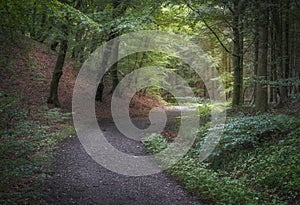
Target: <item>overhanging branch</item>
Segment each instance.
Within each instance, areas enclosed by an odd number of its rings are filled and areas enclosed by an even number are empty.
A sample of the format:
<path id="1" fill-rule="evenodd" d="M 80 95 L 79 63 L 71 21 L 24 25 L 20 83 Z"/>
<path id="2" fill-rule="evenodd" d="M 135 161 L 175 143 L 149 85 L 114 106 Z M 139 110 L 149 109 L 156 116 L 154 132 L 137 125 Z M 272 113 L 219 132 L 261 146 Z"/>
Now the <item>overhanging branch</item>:
<path id="1" fill-rule="evenodd" d="M 227 52 L 231 55 L 235 57 L 239 57 L 239 56 L 230 51 L 224 44 L 221 40 L 217 33 L 214 31 L 212 27 L 208 24 L 204 18 L 201 18 L 201 16 L 200 11 L 192 7 L 189 2 L 185 1 L 188 7 L 193 11 L 199 14 L 199 15 L 201 19 L 205 25 L 209 30 L 215 37 L 220 44 L 226 52 Z"/>

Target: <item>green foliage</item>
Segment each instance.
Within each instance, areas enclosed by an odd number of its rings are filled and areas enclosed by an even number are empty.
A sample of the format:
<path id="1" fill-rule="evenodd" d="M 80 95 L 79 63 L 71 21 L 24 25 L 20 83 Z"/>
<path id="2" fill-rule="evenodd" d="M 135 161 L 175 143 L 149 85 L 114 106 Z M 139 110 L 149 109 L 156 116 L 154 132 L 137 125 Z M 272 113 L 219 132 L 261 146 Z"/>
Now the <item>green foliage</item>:
<path id="1" fill-rule="evenodd" d="M 300 132 L 299 128 L 292 132 L 285 138 L 276 143 L 270 143 L 249 151 L 241 150 L 238 152 L 228 154 L 211 162 L 211 167 L 215 170 L 222 170 L 233 178 L 243 178 L 248 185 L 257 189 L 267 192 L 273 195 L 277 195 L 286 201 L 293 200 L 299 195 L 300 189 L 299 185 L 300 183 L 300 166 L 299 168 L 300 158 L 299 149 L 300 145 L 299 136 Z"/>
<path id="2" fill-rule="evenodd" d="M 211 202 L 212 200 L 214 204 L 272 204 L 272 200 L 268 199 L 262 194 L 246 186 L 243 180 L 236 180 L 229 177 L 223 177 L 220 174 L 209 169 L 206 164 L 200 163 L 195 159 L 186 156 L 170 169 L 166 171 L 177 177 L 186 184 L 186 188 L 192 192 Z"/>
<path id="3" fill-rule="evenodd" d="M 299 151 L 299 131 L 300 119 L 283 115 L 263 115 L 248 117 L 241 117 L 232 119 L 226 124 L 223 138 L 218 146 L 209 160 L 211 168 L 215 170 L 223 170 L 226 175 L 235 178 L 242 178 L 250 187 L 257 187 L 258 190 L 264 190 L 271 194 L 276 194 L 283 199 L 288 200 L 296 198 L 300 190 L 298 185 L 300 176 L 300 169 L 298 165 L 300 162 Z"/>
<path id="4" fill-rule="evenodd" d="M 283 132 L 282 125 L 281 121 L 275 117 L 275 119 L 272 115 L 266 114 L 267 115 L 262 115 L 229 119 L 224 128 L 223 134 L 220 142 L 215 150 L 211 156 L 214 157 L 219 156 L 225 152 L 233 152 L 240 148 L 252 149 L 259 146 L 261 143 L 272 140 L 274 136 L 278 135 Z M 200 142 L 198 149 L 201 150 L 202 146 Z M 214 127 L 210 129 L 215 129 Z"/>
<path id="5" fill-rule="evenodd" d="M 207 103 L 203 103 L 205 104 L 199 104 L 198 108 L 197 109 L 197 114 L 199 115 L 202 122 L 207 122 L 210 118 L 211 112 L 211 108 L 209 104 Z"/>
<path id="6" fill-rule="evenodd" d="M 216 172 L 209 169 L 207 164 L 201 163 L 194 159 L 189 156 L 186 156 L 173 166 L 166 171 L 175 176 L 185 184 L 187 189 L 192 192 L 200 196 L 210 202 L 212 201 L 217 204 L 237 204 L 241 203 L 246 204 L 266 204 L 271 201 L 266 198 L 260 193 L 247 187 L 244 181 L 232 179 L 229 177 L 224 177 Z M 149 140 L 143 141 L 148 151 L 152 153 L 156 153 L 167 147 L 167 142 L 162 136 L 157 134 L 154 134 L 149 137 Z"/>
<path id="7" fill-rule="evenodd" d="M 0 17 L 5 20 L 0 25 L 4 34 L 8 34 L 14 37 L 14 33 L 22 33 L 36 40 L 47 43 L 50 45 L 63 39 L 68 39 L 71 43 L 69 47 L 72 51 L 73 46 L 80 51 L 82 56 L 87 57 L 93 49 L 92 46 L 91 40 L 100 40 L 99 35 L 102 30 L 99 24 L 92 19 L 87 15 L 69 5 L 56 0 L 50 1 L 43 0 L 41 1 L 34 0 L 24 1 L 25 0 L 15 1 L 9 0 L 0 3 Z M 80 40 L 75 37 L 81 34 Z M 81 45 L 89 45 L 89 47 L 85 49 L 86 46 Z M 81 49 L 77 48 L 81 46 Z"/>
<path id="8" fill-rule="evenodd" d="M 291 117 L 286 115 L 280 114 L 278 115 L 276 115 L 271 118 L 281 131 L 284 134 L 286 134 L 298 128 L 300 124 L 300 119 L 296 117 Z"/>
<path id="9" fill-rule="evenodd" d="M 290 199 L 296 198 L 300 191 L 300 170 L 299 166 L 300 162 L 300 143 L 298 135 L 294 135 L 282 141 L 281 141 L 279 145 L 273 145 L 268 147 L 264 146 L 256 150 L 256 153 L 251 153 L 252 155 L 246 162 L 248 166 L 244 167 L 243 173 L 246 174 L 248 179 L 255 178 L 255 183 L 259 184 L 263 188 L 268 190 L 272 190 L 273 193 L 276 193 L 280 196 L 285 198 Z"/>
<path id="10" fill-rule="evenodd" d="M 16 97 L 15 94 L 11 93 L 8 93 L 0 92 L 0 116 L 8 109 L 14 105 L 16 101 Z"/>
<path id="11" fill-rule="evenodd" d="M 70 119 L 72 114 L 70 113 L 63 113 L 60 108 L 52 108 L 54 109 L 49 109 L 44 115 L 45 118 L 51 122 L 56 123 L 62 123 Z"/>
<path id="12" fill-rule="evenodd" d="M 148 149 L 147 149 L 149 153 L 155 154 L 160 152 L 166 148 L 167 148 L 168 143 L 166 139 L 162 135 L 158 134 L 151 134 L 151 135 L 144 138 L 143 139 L 142 141 L 143 143 Z"/>
<path id="13" fill-rule="evenodd" d="M 269 85 L 276 88 L 276 87 L 287 86 L 293 86 L 298 87 L 300 84 L 300 80 L 297 78 L 285 78 L 283 79 L 279 79 L 274 81 L 261 79 L 254 80 L 254 82 L 258 82 L 265 85 Z"/>
<path id="14" fill-rule="evenodd" d="M 31 121 L 27 119 L 27 111 L 17 109 L 15 103 L 19 99 L 10 94 L 7 94 L 4 106 L 2 106 L 2 97 L 0 97 L 2 110 L 0 114 L 1 119 L 0 128 L 0 178 L 1 182 L 0 189 L 1 195 L 0 204 L 17 204 L 24 203 L 25 200 L 38 203 L 40 199 L 41 183 L 48 173 L 51 160 L 51 152 L 48 152 L 59 142 L 74 133 L 74 128 L 66 126 L 58 132 L 50 132 L 48 127 L 36 121 Z M 47 113 L 47 116 L 54 116 Z M 64 114 L 59 114 L 60 116 Z"/>
<path id="15" fill-rule="evenodd" d="M 222 72 L 220 76 L 220 79 L 217 79 L 222 81 L 220 82 L 222 82 L 224 86 L 224 90 L 225 94 L 228 94 L 232 92 L 233 90 L 233 73 L 229 72 Z"/>
<path id="16" fill-rule="evenodd" d="M 300 102 L 300 92 L 294 94 L 290 97 L 293 99 L 297 101 L 298 102 Z"/>
<path id="17" fill-rule="evenodd" d="M 222 140 L 213 154 L 205 163 L 200 163 L 197 159 L 201 146 L 202 140 L 210 126 L 210 122 L 200 128 L 195 144 L 187 155 L 167 171 L 178 178 L 185 183 L 187 189 L 207 200 L 216 204 L 285 204 L 289 201 L 292 201 L 299 196 L 300 188 L 299 186 L 300 182 L 300 154 L 299 150 L 300 144 L 299 137 L 300 131 L 299 127 L 300 123 L 300 119 L 284 115 L 278 115 L 264 114 L 266 115 L 236 117 L 228 120 L 225 127 Z M 167 147 L 167 142 L 159 135 L 154 135 L 151 141 L 145 143 L 146 147 L 153 152 L 159 151 L 163 148 Z M 162 161 L 168 159 L 158 159 Z M 204 113 L 208 112 L 204 109 Z"/>

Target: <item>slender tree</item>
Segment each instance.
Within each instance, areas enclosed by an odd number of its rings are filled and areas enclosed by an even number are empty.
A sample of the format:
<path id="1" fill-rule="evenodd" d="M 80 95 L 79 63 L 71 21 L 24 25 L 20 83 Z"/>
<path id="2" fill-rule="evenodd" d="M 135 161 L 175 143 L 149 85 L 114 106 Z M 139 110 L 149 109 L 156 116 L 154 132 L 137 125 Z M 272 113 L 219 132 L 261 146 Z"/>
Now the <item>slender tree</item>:
<path id="1" fill-rule="evenodd" d="M 59 81 L 61 77 L 63 72 L 63 68 L 65 60 L 68 47 L 68 43 L 67 36 L 68 36 L 67 27 L 65 26 L 64 25 L 62 31 L 63 31 L 65 35 L 62 40 L 61 38 L 60 45 L 60 47 L 56 63 L 53 73 L 52 80 L 50 86 L 50 93 L 48 98 L 47 103 L 52 104 L 57 107 L 61 106 L 60 105 L 58 97 L 58 91 Z"/>
<path id="2" fill-rule="evenodd" d="M 255 106 L 257 111 L 264 112 L 267 110 L 268 102 L 267 87 L 265 83 L 267 79 L 268 49 L 268 31 L 269 15 L 269 11 L 268 6 L 265 1 L 259 3 L 260 19 L 259 18 L 258 36 L 259 40 L 258 47 L 258 53 L 257 74 L 257 79 L 258 81 L 256 91 L 256 95 Z"/>
<path id="3" fill-rule="evenodd" d="M 234 77 L 233 94 L 233 98 L 232 102 L 233 106 L 237 106 L 241 104 L 243 104 L 243 59 L 244 47 L 243 26 L 243 21 L 242 21 L 244 10 L 245 5 L 243 5 L 243 1 L 235 0 L 234 0 L 232 9 L 230 9 L 232 13 L 233 17 L 233 22 L 232 26 L 233 32 L 233 40 L 234 44 L 233 49 L 233 59 Z"/>

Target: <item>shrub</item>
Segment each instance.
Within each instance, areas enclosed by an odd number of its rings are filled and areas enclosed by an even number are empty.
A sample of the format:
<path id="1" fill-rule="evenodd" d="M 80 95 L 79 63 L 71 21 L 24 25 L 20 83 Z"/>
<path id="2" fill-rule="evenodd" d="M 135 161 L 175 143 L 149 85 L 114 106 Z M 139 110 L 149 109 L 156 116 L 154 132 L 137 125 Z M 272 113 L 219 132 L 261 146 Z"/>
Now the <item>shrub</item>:
<path id="1" fill-rule="evenodd" d="M 165 137 L 159 134 L 154 133 L 147 137 L 144 137 L 142 140 L 143 144 L 146 146 L 149 153 L 155 154 L 160 152 L 166 148 L 167 148 L 168 144 L 168 143 Z"/>
<path id="2" fill-rule="evenodd" d="M 300 144 L 300 119 L 282 115 L 278 115 L 264 114 L 266 115 L 246 116 L 229 119 L 225 127 L 221 141 L 210 158 L 205 163 L 201 163 L 196 159 L 202 147 L 202 141 L 210 129 L 217 129 L 217 127 L 210 128 L 210 122 L 203 126 L 198 131 L 198 137 L 191 151 L 182 159 L 169 169 L 167 171 L 178 178 L 185 183 L 187 189 L 207 200 L 216 204 L 285 204 L 289 201 L 292 201 L 299 197 L 300 186 L 300 154 L 299 150 Z M 150 144 L 148 140 L 145 144 L 148 150 L 159 151 L 163 148 L 167 147 L 167 141 L 161 136 L 154 135 Z M 158 159 L 162 161 L 165 159 Z"/>
<path id="3" fill-rule="evenodd" d="M 282 134 L 286 133 L 291 129 L 299 124 L 299 120 L 282 115 L 278 116 L 274 116 L 269 114 L 262 115 L 241 117 L 229 119 L 225 126 L 221 139 L 217 147 L 212 154 L 211 157 L 216 157 L 222 154 L 228 153 L 236 151 L 240 149 L 246 149 L 250 150 L 260 146 L 262 144 L 267 142 L 279 140 Z M 202 143 L 199 142 L 197 150 L 202 150 Z M 218 129 L 214 127 L 210 129 Z"/>
<path id="4" fill-rule="evenodd" d="M 40 197 L 39 193 L 42 181 L 49 171 L 48 168 L 51 162 L 50 150 L 60 141 L 74 133 L 74 129 L 68 126 L 60 129 L 59 132 L 54 133 L 49 131 L 50 127 L 42 124 L 38 121 L 32 121 L 28 120 L 27 115 L 28 111 L 18 109 L 15 103 L 18 99 L 14 98 L 10 98 L 10 95 L 4 99 L 0 96 L 0 103 L 5 100 L 6 104 L 0 108 L 0 162 L 0 178 L 1 182 L 0 189 L 1 195 L 0 204 L 21 204 L 27 201 L 39 203 Z M 48 112 L 45 116 L 55 116 L 53 115 L 48 115 Z"/>

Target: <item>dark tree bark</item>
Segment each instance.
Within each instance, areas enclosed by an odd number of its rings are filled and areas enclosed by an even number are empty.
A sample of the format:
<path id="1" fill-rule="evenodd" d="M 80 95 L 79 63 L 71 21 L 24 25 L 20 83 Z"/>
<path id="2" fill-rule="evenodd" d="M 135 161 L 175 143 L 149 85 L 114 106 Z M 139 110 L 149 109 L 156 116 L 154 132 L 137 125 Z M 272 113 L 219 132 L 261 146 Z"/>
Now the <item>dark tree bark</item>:
<path id="1" fill-rule="evenodd" d="M 259 25 L 259 40 L 258 57 L 257 78 L 258 80 L 256 92 L 256 97 L 255 106 L 257 111 L 261 112 L 265 112 L 267 110 L 268 102 L 268 98 L 267 87 L 263 81 L 267 80 L 268 50 L 268 27 L 269 17 L 268 13 L 269 11 L 267 7 L 263 4 L 266 2 L 262 2 L 261 9 L 261 21 Z"/>
<path id="2" fill-rule="evenodd" d="M 241 22 L 243 8 L 240 5 L 239 1 L 235 0 L 234 2 L 233 25 L 234 23 L 233 30 L 234 45 L 233 52 L 233 67 L 234 71 L 233 94 L 233 100 L 232 102 L 233 106 L 238 106 L 243 103 L 243 41 L 244 41 L 242 29 L 243 30 L 242 20 Z"/>
<path id="3" fill-rule="evenodd" d="M 98 101 L 102 102 L 103 98 L 102 100 L 104 87 L 103 81 L 101 81 L 98 86 L 97 89 L 96 93 L 96 97 L 95 100 Z"/>
<path id="4" fill-rule="evenodd" d="M 274 33 L 274 28 L 273 24 L 270 24 L 269 36 L 270 38 L 269 43 L 270 41 L 270 61 L 271 65 L 270 66 L 270 70 L 269 79 L 274 82 L 274 81 L 278 79 L 276 79 L 276 57 L 276 51 L 275 53 L 276 47 L 276 39 Z M 269 95 L 270 103 L 275 104 L 273 103 L 277 103 L 276 96 L 276 89 L 274 86 L 270 86 L 270 91 Z"/>
<path id="5" fill-rule="evenodd" d="M 274 73 L 274 79 L 276 80 L 283 79 L 282 71 L 283 63 L 282 43 L 282 23 L 281 4 L 276 0 L 271 1 L 274 5 L 272 8 L 272 23 L 274 27 L 274 41 L 275 45 L 274 47 L 275 49 L 274 54 L 276 57 L 276 59 L 274 63 L 276 64 L 276 70 Z M 282 95 L 284 92 L 284 90 L 282 90 L 282 86 L 278 87 L 277 85 L 275 93 L 280 97 L 278 104 L 278 105 L 282 104 Z M 276 95 L 276 100 L 277 102 L 277 97 Z"/>
<path id="6" fill-rule="evenodd" d="M 99 67 L 100 72 L 104 72 L 101 74 L 103 74 L 102 78 L 97 88 L 95 100 L 98 101 L 102 102 L 104 88 L 104 84 L 103 80 L 105 71 L 104 69 L 106 68 L 109 61 L 109 59 L 111 55 L 112 51 L 112 47 L 111 42 L 108 42 L 104 50 L 101 63 L 100 68 Z"/>
<path id="7" fill-rule="evenodd" d="M 118 63 L 117 58 L 118 60 L 119 41 L 115 40 L 113 47 L 113 48 L 112 52 L 113 51 L 111 56 L 113 60 L 117 62 L 112 66 L 111 72 L 112 82 L 113 80 L 112 85 L 111 93 L 113 93 L 119 83 L 118 70 Z"/>
<path id="8" fill-rule="evenodd" d="M 125 13 L 127 6 L 126 8 L 126 4 L 120 5 L 122 4 L 122 0 L 112 0 L 114 12 L 113 10 L 113 18 L 116 18 L 123 15 Z M 113 66 L 111 72 L 110 71 L 111 77 L 113 82 L 111 91 L 110 91 L 112 94 L 119 83 L 118 70 L 118 62 L 116 62 Z M 118 57 L 118 55 L 119 41 L 115 41 L 115 45 L 113 45 L 113 47 L 112 58 L 117 59 Z M 109 40 L 113 39 L 118 36 L 116 34 L 116 33 L 111 32 L 109 38 Z M 112 26 L 111 30 L 115 29 Z"/>
<path id="9" fill-rule="evenodd" d="M 51 50 L 56 51 L 56 49 L 59 44 L 60 43 L 56 40 L 52 42 L 51 47 L 50 45 Z"/>
<path id="10" fill-rule="evenodd" d="M 59 107 L 60 105 L 58 97 L 58 91 L 59 81 L 62 75 L 62 72 L 65 59 L 67 51 L 68 45 L 68 43 L 66 39 L 65 39 L 61 41 L 60 49 L 54 70 L 50 87 L 50 93 L 49 97 L 47 101 L 48 104 L 52 104 L 56 107 Z"/>
<path id="11" fill-rule="evenodd" d="M 113 53 L 117 51 L 114 51 L 114 41 L 109 41 L 108 42 L 104 50 L 104 51 L 101 62 L 100 68 L 100 72 L 104 72 L 101 74 L 105 75 L 103 74 L 107 71 L 103 69 L 106 69 L 110 60 L 114 54 Z M 95 100 L 98 101 L 102 102 L 104 86 L 104 84 L 103 80 L 104 76 L 103 75 L 102 78 L 97 88 Z M 112 34 L 111 37 L 109 40 L 112 40 L 114 38 Z"/>
<path id="12" fill-rule="evenodd" d="M 255 79 L 257 75 L 258 65 L 259 49 L 259 42 L 258 33 L 256 33 L 256 37 L 254 45 L 254 73 Z M 256 98 L 256 94 L 257 84 L 256 80 L 257 80 L 256 78 L 254 84 L 253 96 L 252 103 L 255 104 Z M 258 22 L 256 25 L 257 31 L 258 29 Z"/>
<path id="13" fill-rule="evenodd" d="M 283 39 L 282 44 L 283 42 L 282 50 L 283 48 L 283 64 L 281 74 L 283 79 L 285 79 L 289 78 L 289 54 L 289 0 L 285 0 L 283 7 L 283 35 Z M 282 87 L 281 85 L 281 104 L 283 104 L 287 101 L 288 97 L 288 87 L 287 85 L 283 85 Z"/>

